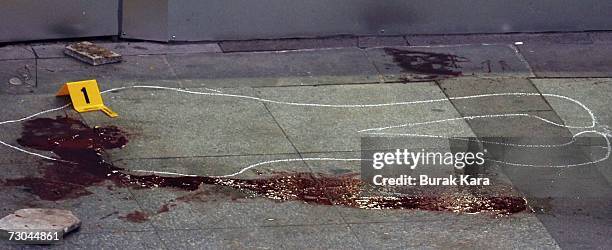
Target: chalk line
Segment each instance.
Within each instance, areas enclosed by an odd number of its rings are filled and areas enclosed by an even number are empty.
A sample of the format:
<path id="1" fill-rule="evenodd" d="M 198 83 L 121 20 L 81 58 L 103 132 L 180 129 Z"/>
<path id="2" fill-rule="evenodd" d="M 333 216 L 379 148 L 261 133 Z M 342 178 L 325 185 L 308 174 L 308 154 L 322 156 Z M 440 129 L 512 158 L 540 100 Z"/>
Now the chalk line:
<path id="1" fill-rule="evenodd" d="M 326 158 L 295 158 L 293 159 L 283 159 L 266 161 L 253 164 L 244 168 L 239 171 L 232 174 L 225 175 L 219 176 L 210 176 L 213 177 L 221 177 L 219 178 L 228 177 L 232 177 L 241 174 L 250 169 L 258 166 L 270 164 L 274 163 L 285 162 L 306 161 L 343 161 L 347 162 L 352 161 L 360 161 L 363 159 L 356 159 Z"/>
<path id="2" fill-rule="evenodd" d="M 540 116 L 520 113 L 512 114 L 498 114 L 475 116 L 470 116 L 415 123 L 409 123 L 384 127 L 364 129 L 356 132 L 381 131 L 394 128 L 408 127 L 461 120 L 480 119 L 486 119 L 506 117 L 527 117 L 534 118 L 555 126 L 567 128 L 584 129 L 595 128 L 598 123 L 597 118 L 587 106 L 576 100 L 566 96 L 551 94 L 527 93 L 518 92 L 512 93 L 504 93 L 486 94 L 436 99 L 411 101 L 373 104 L 331 104 L 307 103 L 280 101 L 244 95 L 220 93 L 220 91 L 209 89 L 216 92 L 202 92 L 170 87 L 145 85 L 134 85 L 136 86 L 119 87 L 106 90 L 101 92 L 103 94 L 115 91 L 138 88 L 167 90 L 190 94 L 210 96 L 228 97 L 251 100 L 269 103 L 285 105 L 311 107 L 334 108 L 373 108 L 406 105 L 427 104 L 439 102 L 445 102 L 449 100 L 458 100 L 507 96 L 545 96 L 558 98 L 575 103 L 588 113 L 592 121 L 590 126 L 573 126 L 556 123 Z M 289 162 L 301 160 L 324 161 L 361 161 L 361 159 L 317 158 L 300 158 L 298 159 L 285 159 L 261 162 L 246 167 L 235 173 L 216 177 L 232 177 L 243 173 L 248 170 L 262 165 L 280 162 Z M 63 109 L 70 106 L 72 104 L 68 104 L 59 107 L 42 111 L 19 119 L 0 122 L 0 125 L 4 124 L 24 121 L 43 114 Z M 63 160 L 43 155 L 14 146 L 0 140 L 0 144 L 34 156 L 50 160 L 63 161 Z M 612 148 L 606 134 L 592 130 L 578 133 L 573 138 L 584 132 L 589 132 L 596 133 L 603 136 L 607 142 L 608 153 L 605 158 L 597 161 L 580 164 L 567 165 L 563 167 L 568 167 L 587 164 L 593 164 L 605 160 L 610 156 L 610 152 Z M 189 176 L 193 176 L 178 173 L 164 172 L 157 172 L 163 174 L 171 174 Z M 131 170 L 139 172 L 146 172 L 146 170 Z M 377 134 L 390 134 L 380 132 Z M 520 165 L 523 166 L 531 166 L 529 165 Z M 533 147 L 538 145 L 530 145 Z"/>
<path id="3" fill-rule="evenodd" d="M 148 173 L 157 174 L 172 175 L 188 177 L 197 177 L 197 175 L 184 174 L 172 172 L 159 171 L 147 170 L 131 170 L 129 171 L 135 172 L 139 172 Z"/>
<path id="4" fill-rule="evenodd" d="M 572 144 L 576 141 L 574 135 L 568 142 L 559 144 L 518 144 L 498 142 L 492 141 L 479 140 L 477 141 L 486 144 L 494 144 L 498 145 L 515 147 L 538 148 L 549 148 L 564 147 Z M 363 133 L 369 135 L 385 135 L 405 137 L 416 137 L 435 138 L 466 141 L 470 141 L 472 140 L 464 138 L 458 137 L 454 137 L 435 135 L 422 134 L 406 133 L 395 133 L 373 132 Z"/>
<path id="5" fill-rule="evenodd" d="M 0 125 L 20 122 L 33 118 L 40 115 L 52 112 L 61 110 L 70 106 L 71 106 L 71 103 L 67 104 L 59 107 L 46 110 L 27 116 L 19 119 L 3 121 L 0 122 Z M 0 144 L 27 154 L 42 158 L 44 159 L 56 161 L 67 162 L 67 161 L 60 159 L 44 155 L 29 151 L 25 149 L 12 145 L 1 140 L 0 139 Z"/>
<path id="6" fill-rule="evenodd" d="M 46 110 L 30 115 L 19 119 L 3 121 L 0 122 L 0 125 L 11 123 L 14 123 L 24 121 L 35 117 L 43 114 L 60 110 L 68 107 L 71 106 L 71 103 L 64 105 L 59 107 Z"/>

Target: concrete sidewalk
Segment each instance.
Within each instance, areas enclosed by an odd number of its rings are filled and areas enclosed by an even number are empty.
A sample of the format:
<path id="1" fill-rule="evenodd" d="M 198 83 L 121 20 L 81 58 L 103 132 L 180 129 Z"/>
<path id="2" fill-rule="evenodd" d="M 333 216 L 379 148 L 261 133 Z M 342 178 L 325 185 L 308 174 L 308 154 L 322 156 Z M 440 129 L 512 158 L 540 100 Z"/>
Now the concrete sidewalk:
<path id="1" fill-rule="evenodd" d="M 64 43 L 13 45 L 0 48 L 0 104 L 4 107 L 0 121 L 16 119 L 65 104 L 66 100 L 53 96 L 64 82 L 96 78 L 102 90 L 135 85 L 161 86 L 222 95 L 192 95 L 173 91 L 136 88 L 104 93 L 105 103 L 121 115 L 112 120 L 100 112 L 77 113 L 70 109 L 40 115 L 51 118 L 65 114 L 83 121 L 90 126 L 116 126 L 128 132 L 130 141 L 124 148 L 107 151 L 105 158 L 114 165 L 125 169 L 169 172 L 205 176 L 227 175 L 259 162 L 287 159 L 300 160 L 267 164 L 245 172 L 243 178 L 257 178 L 287 171 L 332 174 L 360 173 L 360 164 L 353 162 L 309 161 L 314 158 L 360 158 L 360 131 L 364 129 L 447 119 L 454 121 L 391 130 L 387 132 L 453 136 L 502 137 L 569 137 L 584 130 L 556 126 L 527 116 L 495 119 L 453 119 L 462 117 L 519 113 L 538 116 L 559 124 L 589 127 L 592 117 L 578 105 L 552 96 L 559 95 L 574 99 L 589 109 L 598 122 L 593 130 L 606 131 L 612 123 L 612 34 L 599 33 L 346 38 L 330 40 L 225 42 L 220 44 L 181 44 L 169 45 L 141 42 L 116 42 L 100 41 L 102 45 L 124 54 L 122 63 L 91 67 L 61 54 Z M 612 216 L 612 172 L 609 160 L 589 167 L 536 170 L 497 166 L 488 172 L 497 180 L 508 182 L 527 199 L 534 212 L 524 212 L 499 218 L 488 215 L 416 210 L 367 210 L 337 206 L 313 205 L 298 201 L 277 202 L 263 197 L 233 199 L 231 192 L 208 187 L 204 195 L 195 200 L 179 202 L 194 192 L 163 188 L 144 189 L 120 187 L 109 184 L 88 187 L 89 195 L 53 201 L 43 200 L 26 187 L 0 185 L 1 217 L 24 207 L 48 207 L 69 209 L 83 220 L 82 228 L 54 248 L 259 248 L 547 248 L 610 248 Z M 40 170 L 47 162 L 7 147 L 0 147 L 0 184 L 9 179 L 41 175 Z M 339 105 L 365 105 L 418 100 L 444 100 L 416 105 L 352 108 L 286 105 L 292 103 Z M 0 140 L 16 146 L 23 124 L 1 124 Z M 456 97 L 519 92 L 533 94 L 526 96 L 501 96 L 462 100 Z M 150 215 L 145 221 L 126 221 L 125 215 L 139 210 Z M 163 204 L 173 204 L 169 211 L 159 212 Z M 10 78 L 19 78 L 21 85 L 9 84 Z M 32 150 L 48 156 L 52 153 Z"/>

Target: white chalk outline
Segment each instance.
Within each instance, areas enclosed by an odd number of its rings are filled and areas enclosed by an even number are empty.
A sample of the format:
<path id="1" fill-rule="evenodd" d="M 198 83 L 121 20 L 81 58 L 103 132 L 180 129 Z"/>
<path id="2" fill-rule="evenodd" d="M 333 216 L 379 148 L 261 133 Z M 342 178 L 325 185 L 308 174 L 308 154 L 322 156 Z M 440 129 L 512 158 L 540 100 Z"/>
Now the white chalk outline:
<path id="1" fill-rule="evenodd" d="M 544 96 L 558 98 L 575 103 L 588 113 L 593 123 L 589 126 L 573 126 L 556 123 L 536 115 L 532 115 L 523 113 L 470 116 L 437 120 L 417 123 L 409 123 L 384 127 L 372 128 L 357 131 L 358 133 L 386 135 L 402 135 L 396 133 L 370 132 L 371 131 L 381 131 L 394 128 L 408 127 L 461 120 L 480 119 L 486 119 L 504 117 L 528 117 L 538 119 L 546 123 L 559 127 L 575 129 L 593 129 L 597 127 L 598 123 L 597 118 L 587 106 L 576 100 L 566 96 L 551 94 L 529 93 L 516 92 L 512 93 L 502 93 L 486 94 L 426 100 L 372 104 L 328 104 L 306 103 L 279 101 L 251 96 L 235 94 L 229 94 L 218 92 L 202 92 L 170 87 L 146 85 L 135 85 L 110 89 L 101 92 L 101 94 L 128 89 L 134 89 L 138 88 L 147 89 L 167 90 L 191 94 L 210 96 L 231 97 L 284 105 L 313 107 L 334 108 L 372 108 L 405 105 L 426 104 L 438 102 L 445 102 L 451 100 L 458 100 L 507 96 Z M 612 151 L 612 147 L 608 136 L 612 136 L 608 133 L 604 133 L 594 130 L 588 130 L 574 134 L 570 143 L 574 142 L 575 137 L 585 133 L 595 133 L 605 138 L 607 145 L 607 153 L 605 157 L 598 160 L 575 164 L 554 166 L 535 165 L 504 162 L 488 159 L 495 162 L 516 166 L 537 167 L 573 167 L 594 164 L 605 160 L 609 158 Z M 281 162 L 308 161 L 360 161 L 363 159 L 317 158 L 296 158 L 294 159 L 283 159 L 267 161 L 252 164 L 234 173 L 221 176 L 210 176 L 213 177 L 232 177 L 241 174 L 250 169 L 263 165 Z M 60 110 L 71 106 L 70 103 L 63 106 L 46 110 L 15 120 L 0 121 L 0 125 L 24 121 L 43 114 Z M 0 140 L 0 144 L 27 154 L 49 160 L 60 161 L 66 162 L 60 159 L 40 154 L 23 149 Z M 156 171 L 140 170 L 132 170 L 130 171 L 186 176 L 195 176 L 177 173 Z M 551 145 L 553 144 L 539 145 L 506 144 L 512 146 L 537 147 L 547 147 L 564 145 L 565 144 Z M 435 136 L 433 135 L 405 134 L 403 135 L 422 136 Z"/>

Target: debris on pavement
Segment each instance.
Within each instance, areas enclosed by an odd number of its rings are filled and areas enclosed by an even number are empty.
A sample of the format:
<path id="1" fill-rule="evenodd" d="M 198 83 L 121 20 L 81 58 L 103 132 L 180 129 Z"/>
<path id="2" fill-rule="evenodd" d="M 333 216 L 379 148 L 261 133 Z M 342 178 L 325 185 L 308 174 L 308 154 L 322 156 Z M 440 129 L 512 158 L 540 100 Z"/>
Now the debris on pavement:
<path id="1" fill-rule="evenodd" d="M 121 55 L 108 49 L 94 44 L 90 42 L 80 42 L 78 43 L 70 44 L 65 48 L 64 53 L 67 55 L 84 62 L 95 66 L 104 64 L 115 63 L 119 62 L 123 59 Z"/>
<path id="2" fill-rule="evenodd" d="M 76 229 L 81 225 L 81 221 L 71 211 L 58 209 L 27 208 L 29 209 L 21 209 L 0 219 L 0 234 L 5 238 L 9 238 L 9 232 L 38 232 L 53 233 L 57 232 L 60 237 Z M 43 243 L 45 242 L 37 239 L 27 239 L 21 243 Z"/>
<path id="3" fill-rule="evenodd" d="M 15 78 L 10 78 L 9 80 L 9 84 L 14 85 L 21 85 L 24 83 L 21 80 L 21 79 L 14 77 Z"/>

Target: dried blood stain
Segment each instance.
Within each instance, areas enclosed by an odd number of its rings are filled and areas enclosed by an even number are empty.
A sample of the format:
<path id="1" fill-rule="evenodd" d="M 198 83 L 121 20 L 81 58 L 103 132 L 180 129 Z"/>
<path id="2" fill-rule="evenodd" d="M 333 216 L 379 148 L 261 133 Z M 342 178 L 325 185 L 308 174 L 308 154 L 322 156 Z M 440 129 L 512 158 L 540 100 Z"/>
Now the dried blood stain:
<path id="1" fill-rule="evenodd" d="M 173 207 L 177 205 L 175 204 L 163 204 L 158 210 L 157 212 L 158 214 L 168 212 L 170 211 L 170 207 Z"/>
<path id="2" fill-rule="evenodd" d="M 385 54 L 392 56 L 395 63 L 402 68 L 403 72 L 410 74 L 415 78 L 428 80 L 443 77 L 453 77 L 462 75 L 461 66 L 457 63 L 469 61 L 466 58 L 454 55 L 419 51 L 404 50 L 392 48 L 384 48 Z"/>
<path id="3" fill-rule="evenodd" d="M 497 196 L 452 194 L 424 194 L 404 196 L 366 195 L 371 188 L 353 175 L 348 174 L 339 176 L 307 173 L 276 173 L 269 177 L 254 179 L 243 179 L 194 176 L 169 177 L 154 175 L 135 175 L 124 169 L 115 166 L 105 161 L 102 156 L 105 150 L 121 148 L 127 144 L 128 140 L 126 134 L 116 127 L 90 127 L 78 120 L 66 117 L 57 117 L 56 119 L 44 118 L 30 120 L 24 123 L 24 129 L 18 142 L 21 146 L 53 152 L 65 162 L 54 161 L 42 167 L 42 177 L 28 177 L 6 180 L 5 186 L 23 186 L 28 188 L 43 200 L 57 200 L 77 197 L 90 194 L 86 187 L 101 184 L 106 181 L 111 181 L 120 186 L 143 188 L 162 187 L 201 192 L 200 185 L 213 185 L 240 191 L 235 193 L 230 192 L 232 199 L 240 199 L 242 192 L 265 197 L 279 201 L 298 200 L 313 204 L 337 205 L 367 209 L 417 209 L 474 213 L 481 212 L 490 212 L 494 214 L 510 214 L 526 210 L 526 200 L 517 196 Z M 148 214 L 139 212 L 126 215 L 125 219 L 132 221 L 147 220 Z M 157 213 L 167 212 L 172 205 L 163 205 Z M 184 200 L 192 200 L 196 197 L 183 197 Z"/>
<path id="4" fill-rule="evenodd" d="M 138 223 L 142 223 L 148 220 L 149 219 L 149 215 L 147 213 L 140 211 L 134 211 L 124 216 L 120 216 L 120 218 L 124 219 L 131 222 Z"/>

